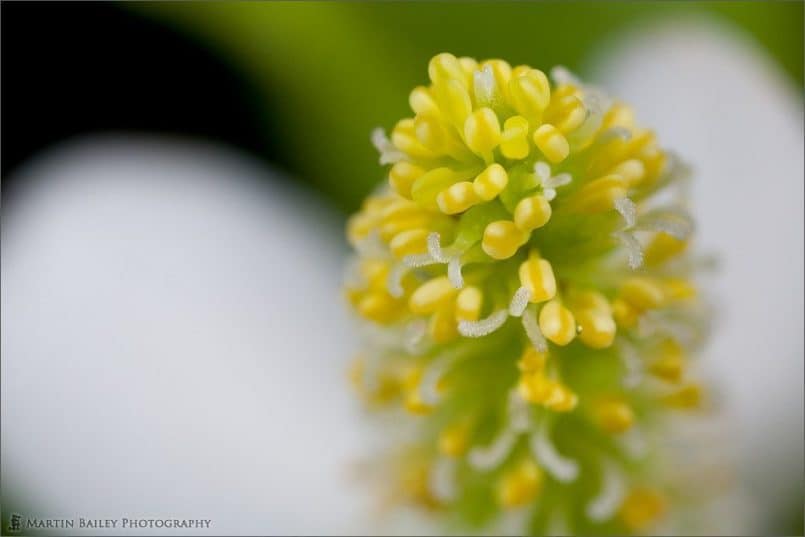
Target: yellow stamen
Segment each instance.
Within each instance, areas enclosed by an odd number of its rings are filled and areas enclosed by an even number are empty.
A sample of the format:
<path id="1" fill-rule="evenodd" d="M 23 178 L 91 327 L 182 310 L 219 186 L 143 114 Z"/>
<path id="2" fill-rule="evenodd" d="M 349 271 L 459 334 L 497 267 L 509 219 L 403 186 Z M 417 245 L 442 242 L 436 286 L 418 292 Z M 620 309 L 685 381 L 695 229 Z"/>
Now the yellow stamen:
<path id="1" fill-rule="evenodd" d="M 536 497 L 540 489 L 543 480 L 542 471 L 530 458 L 526 458 L 511 469 L 504 473 L 497 485 L 497 496 L 499 504 L 504 508 L 510 509 L 525 505 L 533 501 Z"/>
<path id="2" fill-rule="evenodd" d="M 456 299 L 456 304 L 455 315 L 457 321 L 478 321 L 483 303 L 483 294 L 477 287 L 471 286 L 467 286 L 460 291 Z"/>
<path id="3" fill-rule="evenodd" d="M 530 291 L 530 303 L 540 303 L 552 299 L 556 293 L 556 283 L 551 264 L 547 260 L 535 257 L 533 257 L 522 263 L 519 268 L 519 277 L 521 284 Z"/>
<path id="4" fill-rule="evenodd" d="M 499 144 L 501 137 L 501 131 L 499 122 L 496 114 L 490 108 L 480 108 L 467 117 L 464 127 L 464 133 L 467 146 L 475 153 L 483 158 L 491 160 L 491 152 Z"/>
<path id="5" fill-rule="evenodd" d="M 550 84 L 545 74 L 536 69 L 522 69 L 518 68 L 508 83 L 508 92 L 511 103 L 519 114 L 529 119 L 537 119 L 541 117 L 542 113 L 548 105 L 550 100 Z"/>
<path id="6" fill-rule="evenodd" d="M 551 217 L 552 211 L 551 206 L 544 196 L 540 195 L 535 195 L 524 198 L 516 205 L 514 213 L 514 221 L 518 228 L 524 231 L 528 232 L 541 227 L 547 223 Z"/>
<path id="7" fill-rule="evenodd" d="M 408 303 L 410 311 L 415 314 L 429 314 L 434 312 L 451 302 L 458 291 L 452 284 L 446 276 L 440 276 L 430 280 L 418 287 L 412 294 Z"/>
<path id="8" fill-rule="evenodd" d="M 616 399 L 598 402 L 594 409 L 596 419 L 600 427 L 605 431 L 612 434 L 616 434 L 624 432 L 630 428 L 634 421 L 634 414 L 630 406 L 624 402 Z"/>
<path id="9" fill-rule="evenodd" d="M 555 164 L 563 161 L 569 155 L 569 145 L 567 140 L 561 132 L 555 127 L 549 124 L 543 124 L 533 133 L 533 140 L 535 144 L 550 162 Z"/>
<path id="10" fill-rule="evenodd" d="M 389 173 L 389 182 L 392 188 L 400 195 L 406 198 L 410 199 L 411 195 L 411 188 L 414 182 L 425 173 L 425 170 L 408 162 L 402 161 L 394 164 Z"/>
<path id="11" fill-rule="evenodd" d="M 462 181 L 452 185 L 437 196 L 436 201 L 439 208 L 443 213 L 451 215 L 460 213 L 466 210 L 480 201 L 472 182 L 466 181 Z"/>
<path id="12" fill-rule="evenodd" d="M 547 339 L 558 345 L 564 346 L 571 342 L 576 336 L 576 326 L 575 319 L 571 311 L 564 307 L 559 301 L 554 299 L 548 302 L 543 306 L 539 316 L 539 322 L 540 330 Z"/>
<path id="13" fill-rule="evenodd" d="M 666 502 L 663 496 L 655 490 L 646 488 L 634 488 L 625 499 L 620 509 L 619 514 L 620 518 L 624 524 L 631 532 L 638 533 L 643 533 L 653 524 L 657 522 L 663 515 L 666 509 Z"/>
<path id="14" fill-rule="evenodd" d="M 508 258 L 515 254 L 520 247 L 528 241 L 528 234 L 520 230 L 512 221 L 504 220 L 499 220 L 491 223 L 487 225 L 484 231 L 482 242 L 482 248 L 485 253 L 491 257 L 499 260 Z"/>
<path id="15" fill-rule="evenodd" d="M 527 157 L 530 151 L 530 147 L 528 139 L 529 124 L 527 120 L 521 116 L 514 116 L 509 118 L 504 122 L 503 131 L 501 135 L 500 149 L 502 154 L 507 158 L 512 159 L 523 159 Z"/>
<path id="16" fill-rule="evenodd" d="M 469 420 L 462 420 L 447 427 L 439 434 L 438 445 L 439 451 L 444 455 L 450 457 L 459 457 L 465 454 L 469 446 L 470 424 Z"/>
<path id="17" fill-rule="evenodd" d="M 486 168 L 482 173 L 477 176 L 473 182 L 473 187 L 476 195 L 482 200 L 489 201 L 495 198 L 499 193 L 503 191 L 508 183 L 508 175 L 505 169 L 499 164 L 495 163 Z"/>

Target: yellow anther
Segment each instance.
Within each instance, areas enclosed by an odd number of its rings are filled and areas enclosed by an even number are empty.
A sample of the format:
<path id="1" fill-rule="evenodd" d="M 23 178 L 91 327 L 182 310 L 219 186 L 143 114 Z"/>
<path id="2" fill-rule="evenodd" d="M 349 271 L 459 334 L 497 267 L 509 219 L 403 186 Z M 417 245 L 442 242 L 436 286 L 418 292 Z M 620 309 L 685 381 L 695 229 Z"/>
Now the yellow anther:
<path id="1" fill-rule="evenodd" d="M 476 60 L 472 58 L 468 57 L 462 57 L 458 59 L 458 60 L 462 70 L 468 83 L 468 85 L 471 84 L 473 75 L 478 68 L 478 64 Z"/>
<path id="2" fill-rule="evenodd" d="M 404 404 L 406 410 L 412 414 L 423 415 L 432 412 L 432 407 L 423 401 L 419 390 L 423 372 L 422 366 L 416 365 L 409 368 L 402 377 L 402 386 L 405 393 Z"/>
<path id="3" fill-rule="evenodd" d="M 377 216 L 368 214 L 364 212 L 360 212 L 351 216 L 347 223 L 347 237 L 350 243 L 354 245 L 367 237 L 377 224 Z"/>
<path id="4" fill-rule="evenodd" d="M 634 422 L 634 414 L 632 408 L 624 402 L 616 399 L 600 401 L 595 405 L 594 412 L 596 420 L 601 429 L 608 433 L 616 434 L 624 432 L 631 428 Z"/>
<path id="5" fill-rule="evenodd" d="M 497 496 L 499 504 L 504 508 L 511 509 L 531 503 L 536 497 L 542 485 L 543 477 L 541 469 L 529 458 L 525 458 L 515 466 L 503 474 L 497 485 Z"/>
<path id="6" fill-rule="evenodd" d="M 550 162 L 555 164 L 563 161 L 569 154 L 570 149 L 568 141 L 560 131 L 552 125 L 548 124 L 543 124 L 533 133 L 533 140 L 535 144 Z"/>
<path id="7" fill-rule="evenodd" d="M 607 112 L 604 117 L 602 124 L 602 129 L 605 130 L 614 127 L 623 127 L 631 130 L 634 126 L 634 113 L 631 107 L 628 106 L 621 103 L 615 103 Z"/>
<path id="8" fill-rule="evenodd" d="M 631 328 L 635 326 L 641 312 L 633 306 L 619 297 L 614 299 L 612 304 L 613 316 L 619 327 L 626 328 Z"/>
<path id="9" fill-rule="evenodd" d="M 647 265 L 652 266 L 658 265 L 684 252 L 688 245 L 687 241 L 681 240 L 665 232 L 658 232 L 648 244 L 645 249 L 645 255 L 644 259 Z"/>
<path id="10" fill-rule="evenodd" d="M 684 279 L 671 278 L 663 280 L 662 285 L 663 291 L 667 300 L 683 300 L 695 297 L 696 295 L 696 288 L 688 281 Z"/>
<path id="11" fill-rule="evenodd" d="M 409 104 L 413 112 L 418 115 L 427 115 L 436 117 L 440 114 L 439 107 L 428 89 L 422 86 L 419 86 L 413 90 L 409 96 Z"/>
<path id="12" fill-rule="evenodd" d="M 440 167 L 431 169 L 416 179 L 411 188 L 411 196 L 413 200 L 427 207 L 436 208 L 436 199 L 439 193 L 446 189 L 455 183 L 473 177 L 475 173 L 457 171 L 447 167 Z"/>
<path id="13" fill-rule="evenodd" d="M 606 348 L 612 345 L 616 332 L 616 325 L 611 313 L 597 309 L 583 309 L 575 311 L 575 317 L 579 330 L 579 339 L 586 345 L 592 348 L 599 349 Z"/>
<path id="14" fill-rule="evenodd" d="M 373 321 L 380 323 L 387 323 L 393 321 L 401 312 L 400 302 L 396 299 L 384 291 L 369 292 L 358 302 L 357 307 L 358 312 L 364 317 Z"/>
<path id="15" fill-rule="evenodd" d="M 491 257 L 499 260 L 506 259 L 515 254 L 520 247 L 528 241 L 528 234 L 517 228 L 513 222 L 505 220 L 499 220 L 491 223 L 487 225 L 484 231 L 482 242 L 482 248 L 485 253 Z"/>
<path id="16" fill-rule="evenodd" d="M 571 201 L 571 206 L 574 211 L 581 213 L 591 214 L 606 211 L 613 208 L 615 200 L 626 196 L 627 192 L 627 186 L 626 181 L 622 176 L 613 174 L 605 176 L 590 182 L 574 195 Z"/>
<path id="17" fill-rule="evenodd" d="M 644 182 L 644 184 L 651 184 L 659 177 L 665 168 L 667 160 L 666 154 L 656 146 L 652 145 L 643 149 L 639 152 L 638 157 L 644 164 L 646 171 Z"/>
<path id="18" fill-rule="evenodd" d="M 500 125 L 496 113 L 489 108 L 480 108 L 467 117 L 464 126 L 464 133 L 467 146 L 478 155 L 484 158 L 490 158 L 492 150 L 499 144 L 501 137 Z"/>
<path id="19" fill-rule="evenodd" d="M 550 102 L 550 84 L 544 73 L 536 69 L 518 70 L 513 74 L 508 86 L 510 102 L 519 114 L 529 119 L 539 119 Z"/>
<path id="20" fill-rule="evenodd" d="M 546 303 L 542 308 L 539 315 L 539 327 L 544 336 L 549 340 L 558 345 L 564 346 L 571 342 L 576 336 L 576 326 L 575 319 L 571 311 L 564 307 L 559 301 L 554 299 Z"/>
<path id="21" fill-rule="evenodd" d="M 541 227 L 548 222 L 552 214 L 551 206 L 545 197 L 541 195 L 534 195 L 522 199 L 515 207 L 514 216 L 514 221 L 518 228 L 524 231 L 528 232 Z"/>
<path id="22" fill-rule="evenodd" d="M 544 375 L 542 371 L 539 370 L 535 372 L 522 372 L 518 386 L 518 390 L 523 399 L 534 404 L 543 404 L 548 398 L 556 385 L 556 382 L 549 379 Z"/>
<path id="23" fill-rule="evenodd" d="M 670 407 L 678 409 L 687 410 L 695 409 L 700 407 L 702 402 L 703 396 L 701 387 L 696 384 L 689 384 L 672 393 L 665 396 L 661 399 L 663 403 Z"/>
<path id="24" fill-rule="evenodd" d="M 425 170 L 408 162 L 402 161 L 394 164 L 389 173 L 389 182 L 393 189 L 400 195 L 410 199 L 411 195 L 411 188 L 415 181 L 425 173 Z"/>
<path id="25" fill-rule="evenodd" d="M 480 199 L 476 193 L 473 183 L 468 181 L 461 181 L 450 186 L 450 187 L 438 194 L 436 201 L 438 207 L 443 213 L 451 215 L 463 212 L 480 201 Z"/>
<path id="26" fill-rule="evenodd" d="M 620 508 L 619 512 L 619 516 L 625 526 L 633 533 L 642 534 L 662 517 L 666 510 L 666 501 L 662 495 L 655 490 L 641 487 L 633 489 L 627 496 Z"/>
<path id="27" fill-rule="evenodd" d="M 371 289 L 385 289 L 385 282 L 389 272 L 389 267 L 388 263 L 382 260 L 374 259 L 367 259 L 362 261 L 359 266 L 359 271 L 361 276 L 367 283 L 367 287 Z"/>
<path id="28" fill-rule="evenodd" d="M 454 80 L 465 84 L 465 74 L 460 62 L 456 57 L 448 53 L 440 53 L 432 58 L 429 63 L 428 69 L 429 79 L 436 85 L 445 84 Z"/>
<path id="29" fill-rule="evenodd" d="M 578 128 L 585 120 L 587 116 L 587 111 L 582 102 L 579 98 L 573 95 L 567 95 L 557 99 L 555 95 L 545 115 L 545 121 L 556 126 L 559 131 L 566 134 Z"/>
<path id="30" fill-rule="evenodd" d="M 647 173 L 644 163 L 640 160 L 636 159 L 630 159 L 620 163 L 609 171 L 609 174 L 614 174 L 623 177 L 627 186 L 632 187 L 639 185 Z"/>
<path id="31" fill-rule="evenodd" d="M 386 222 L 413 217 L 422 216 L 426 215 L 425 211 L 415 203 L 405 199 L 398 199 L 384 206 L 380 213 L 381 221 Z"/>
<path id="32" fill-rule="evenodd" d="M 535 257 L 532 257 L 521 264 L 519 268 L 519 277 L 521 284 L 530 291 L 530 303 L 540 303 L 552 299 L 556 293 L 556 282 L 551 264 L 547 260 Z"/>
<path id="33" fill-rule="evenodd" d="M 472 286 L 467 286 L 461 290 L 456 298 L 456 302 L 455 317 L 457 321 L 475 321 L 479 319 L 483 303 L 483 294 L 479 288 Z"/>
<path id="34" fill-rule="evenodd" d="M 525 373 L 540 373 L 544 370 L 547 359 L 547 353 L 537 351 L 534 347 L 529 345 L 524 351 L 517 365 L 520 370 Z"/>
<path id="35" fill-rule="evenodd" d="M 427 238 L 429 231 L 424 228 L 420 228 L 403 231 L 395 235 L 389 243 L 389 248 L 394 256 L 399 259 L 409 255 L 423 253 L 427 251 Z"/>
<path id="36" fill-rule="evenodd" d="M 499 164 L 495 163 L 487 167 L 482 173 L 477 176 L 473 182 L 473 187 L 476 195 L 482 200 L 489 201 L 495 198 L 499 193 L 503 191 L 508 183 L 508 175 L 505 169 Z"/>
<path id="37" fill-rule="evenodd" d="M 681 379 L 684 368 L 684 352 L 680 345 L 674 340 L 668 339 L 661 344 L 659 350 L 659 357 L 652 362 L 649 366 L 649 372 L 658 377 L 669 382 L 677 382 Z"/>
<path id="38" fill-rule="evenodd" d="M 469 446 L 471 428 L 469 420 L 462 420 L 445 428 L 439 435 L 438 444 L 439 451 L 444 455 L 450 457 L 459 457 L 465 454 Z"/>
<path id="39" fill-rule="evenodd" d="M 458 337 L 457 324 L 455 317 L 455 309 L 454 304 L 450 303 L 438 309 L 431 317 L 428 326 L 428 334 L 435 343 L 446 343 Z"/>
<path id="40" fill-rule="evenodd" d="M 530 151 L 530 147 L 528 139 L 529 124 L 527 120 L 521 116 L 514 116 L 509 118 L 504 122 L 503 131 L 501 135 L 500 148 L 501 152 L 506 158 L 513 159 L 523 159 L 527 157 Z"/>
<path id="41" fill-rule="evenodd" d="M 573 410 L 578 404 L 578 396 L 565 386 L 559 383 L 554 383 L 551 388 L 549 393 L 543 404 L 547 408 L 556 412 L 568 412 Z"/>
<path id="42" fill-rule="evenodd" d="M 391 136 L 392 143 L 401 151 L 417 158 L 432 158 L 435 156 L 433 152 L 424 146 L 416 137 L 414 120 L 410 118 L 399 121 L 392 131 Z"/>
<path id="43" fill-rule="evenodd" d="M 401 232 L 406 230 L 427 227 L 430 222 L 430 217 L 426 214 L 415 214 L 386 219 L 379 227 L 379 236 L 385 241 L 390 241 L 392 237 Z"/>
<path id="44" fill-rule="evenodd" d="M 436 117 L 429 115 L 417 115 L 414 119 L 414 127 L 416 138 L 422 145 L 435 154 L 444 154 L 447 148 L 449 135 L 445 124 Z"/>
<path id="45" fill-rule="evenodd" d="M 646 310 L 656 308 L 662 305 L 665 299 L 665 294 L 660 283 L 651 278 L 635 276 L 628 279 L 622 284 L 620 291 L 620 297 L 627 302 L 639 310 Z"/>
<path id="46" fill-rule="evenodd" d="M 427 314 L 432 313 L 444 306 L 450 303 L 458 291 L 452 284 L 446 276 L 440 276 L 430 280 L 418 287 L 412 294 L 408 303 L 410 311 L 415 314 Z"/>
<path id="47" fill-rule="evenodd" d="M 597 291 L 586 289 L 571 289 L 567 296 L 572 303 L 572 309 L 577 310 L 595 310 L 610 315 L 612 314 L 612 309 L 606 297 L 601 293 Z"/>
<path id="48" fill-rule="evenodd" d="M 463 128 L 465 122 L 472 112 L 472 105 L 470 96 L 465 86 L 465 82 L 456 80 L 450 80 L 444 87 L 440 89 L 438 94 L 440 98 L 441 109 L 446 116 L 456 128 Z"/>

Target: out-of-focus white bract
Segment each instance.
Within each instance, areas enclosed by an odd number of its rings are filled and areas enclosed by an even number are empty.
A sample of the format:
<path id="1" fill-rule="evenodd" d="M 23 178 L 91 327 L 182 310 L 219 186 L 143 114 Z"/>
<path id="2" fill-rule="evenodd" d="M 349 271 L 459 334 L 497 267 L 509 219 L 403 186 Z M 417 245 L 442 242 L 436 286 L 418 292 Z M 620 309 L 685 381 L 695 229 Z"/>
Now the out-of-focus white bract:
<path id="1" fill-rule="evenodd" d="M 354 402 L 343 378 L 349 353 L 349 328 L 339 290 L 343 259 L 343 221 L 334 212 L 242 155 L 213 146 L 162 139 L 91 138 L 49 151 L 21 170 L 2 215 L 2 469 L 4 498 L 25 499 L 29 517 L 76 517 L 72 534 L 101 532 L 79 529 L 77 518 L 161 517 L 212 519 L 211 534 L 264 534 L 347 533 L 361 530 L 365 508 L 349 475 L 350 464 L 362 453 Z M 200 531 L 153 529 L 150 533 L 194 534 Z"/>

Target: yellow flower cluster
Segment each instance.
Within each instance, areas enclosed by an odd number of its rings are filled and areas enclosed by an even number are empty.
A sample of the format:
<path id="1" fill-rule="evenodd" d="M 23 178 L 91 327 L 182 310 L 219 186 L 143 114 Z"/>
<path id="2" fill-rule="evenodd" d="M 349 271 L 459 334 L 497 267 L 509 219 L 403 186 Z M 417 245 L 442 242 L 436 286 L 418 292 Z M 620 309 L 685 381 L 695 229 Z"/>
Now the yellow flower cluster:
<path id="1" fill-rule="evenodd" d="M 631 108 L 578 81 L 563 69 L 554 69 L 551 82 L 542 71 L 497 60 L 478 62 L 444 53 L 434 57 L 427 68 L 431 85 L 414 88 L 408 99 L 414 116 L 397 122 L 388 139 L 380 129 L 372 135 L 382 164 L 389 164 L 388 185 L 370 197 L 348 223 L 347 237 L 358 253 L 345 290 L 349 301 L 370 326 L 369 348 L 352 373 L 357 389 L 376 405 L 400 399 L 407 410 L 430 421 L 420 441 L 430 445 L 434 466 L 449 458 L 451 471 L 434 472 L 451 483 L 454 495 L 428 493 L 428 502 L 456 506 L 484 496 L 470 486 L 473 473 L 492 472 L 498 484 L 495 495 L 484 500 L 505 508 L 532 505 L 538 495 L 564 483 L 582 481 L 581 463 L 592 468 L 589 486 L 600 489 L 604 498 L 588 498 L 588 521 L 575 527 L 597 532 L 617 518 L 626 530 L 640 531 L 656 517 L 643 515 L 640 505 L 658 515 L 662 501 L 640 487 L 631 497 L 611 482 L 629 482 L 632 476 L 606 452 L 613 449 L 606 435 L 625 435 L 642 419 L 652 421 L 662 407 L 693 408 L 699 404 L 699 387 L 687 381 L 685 355 L 698 336 L 689 329 L 698 309 L 686 254 L 692 222 L 679 206 L 687 168 L 657 145 L 654 133 L 637 125 Z M 655 193 L 676 188 L 674 206 L 657 204 Z M 579 460 L 558 455 L 551 431 Z M 578 445 L 593 441 L 604 433 L 600 454 Z M 540 528 L 548 516 L 538 508 L 532 527 Z"/>

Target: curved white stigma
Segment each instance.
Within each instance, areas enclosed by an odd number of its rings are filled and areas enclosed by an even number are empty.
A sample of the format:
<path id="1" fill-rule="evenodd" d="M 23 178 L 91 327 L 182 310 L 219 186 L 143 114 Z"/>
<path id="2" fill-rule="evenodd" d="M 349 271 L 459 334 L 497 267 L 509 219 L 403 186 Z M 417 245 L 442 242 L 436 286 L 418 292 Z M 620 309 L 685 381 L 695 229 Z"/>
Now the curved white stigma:
<path id="1" fill-rule="evenodd" d="M 459 256 L 455 256 L 448 261 L 447 272 L 448 278 L 452 285 L 457 289 L 463 288 L 464 284 L 461 260 Z"/>
<path id="2" fill-rule="evenodd" d="M 453 500 L 456 496 L 456 485 L 455 481 L 456 465 L 456 461 L 447 457 L 441 457 L 436 462 L 432 468 L 429 477 L 428 484 L 431 491 L 436 498 L 445 501 Z"/>
<path id="3" fill-rule="evenodd" d="M 406 256 L 402 258 L 402 263 L 411 268 L 417 268 L 421 267 L 436 264 L 440 264 L 429 254 L 412 254 Z"/>
<path id="4" fill-rule="evenodd" d="M 622 502 L 625 495 L 625 485 L 622 478 L 616 469 L 610 465 L 604 466 L 601 489 L 598 495 L 587 505 L 586 512 L 587 516 L 592 520 L 598 522 L 606 521 L 612 517 Z"/>
<path id="5" fill-rule="evenodd" d="M 577 462 L 558 453 L 548 436 L 546 427 L 542 426 L 530 437 L 530 446 L 535 456 L 542 466 L 558 481 L 564 483 L 572 482 L 578 477 L 579 471 L 579 466 Z"/>
<path id="6" fill-rule="evenodd" d="M 438 389 L 438 383 L 453 362 L 455 356 L 449 355 L 436 360 L 425 372 L 419 385 L 419 393 L 422 401 L 429 405 L 433 406 L 437 404 L 441 398 Z"/>
<path id="7" fill-rule="evenodd" d="M 387 277 L 386 287 L 389 293 L 392 297 L 399 298 L 403 296 L 404 292 L 402 285 L 402 279 L 409 270 L 411 268 L 402 263 L 398 263 L 392 267 Z"/>
<path id="8" fill-rule="evenodd" d="M 489 446 L 472 448 L 468 456 L 468 462 L 475 468 L 481 470 L 488 470 L 493 468 L 500 464 L 510 452 L 516 440 L 516 436 L 512 430 L 505 429 Z"/>
<path id="9" fill-rule="evenodd" d="M 440 240 L 440 234 L 437 232 L 432 232 L 427 235 L 427 247 L 429 255 L 438 263 L 448 263 L 449 259 L 444 253 L 441 247 Z"/>
<path id="10" fill-rule="evenodd" d="M 615 200 L 614 203 L 615 210 L 621 215 L 625 223 L 626 229 L 632 228 L 635 224 L 637 220 L 637 208 L 635 203 L 627 197 L 623 197 Z"/>
<path id="11" fill-rule="evenodd" d="M 488 107 L 493 108 L 502 102 L 501 94 L 497 86 L 491 66 L 488 65 L 481 70 L 474 73 L 473 78 L 473 83 L 476 100 L 479 107 Z"/>
<path id="12" fill-rule="evenodd" d="M 547 343 L 538 325 L 536 313 L 533 308 L 526 308 L 522 315 L 522 323 L 527 336 L 536 350 L 539 352 L 547 352 Z"/>
<path id="13" fill-rule="evenodd" d="M 638 229 L 642 229 L 652 231 L 660 231 L 665 232 L 681 240 L 687 239 L 694 230 L 694 225 L 693 220 L 688 213 L 682 210 L 674 209 L 661 209 L 652 211 L 640 217 Z"/>
<path id="14" fill-rule="evenodd" d="M 514 293 L 509 306 L 509 313 L 511 316 L 518 317 L 522 316 L 528 304 L 531 297 L 531 293 L 529 289 L 525 287 L 521 287 Z"/>
<path id="15" fill-rule="evenodd" d="M 414 355 L 420 354 L 422 350 L 422 344 L 425 340 L 425 336 L 427 332 L 427 321 L 424 319 L 415 319 L 406 325 L 403 337 L 403 345 L 407 352 Z"/>
<path id="16" fill-rule="evenodd" d="M 478 321 L 469 321 L 463 320 L 458 323 L 458 330 L 463 336 L 475 338 L 482 337 L 492 333 L 504 325 L 508 317 L 508 312 L 505 310 L 500 310 L 493 313 L 487 317 Z"/>
<path id="17" fill-rule="evenodd" d="M 570 70 L 563 66 L 554 66 L 550 72 L 550 77 L 555 85 L 561 85 L 570 84 L 576 86 L 582 85 L 579 80 Z"/>
<path id="18" fill-rule="evenodd" d="M 642 247 L 632 232 L 624 231 L 619 231 L 612 234 L 626 247 L 628 258 L 628 265 L 633 271 L 639 268 L 643 265 L 644 259 L 644 255 Z"/>
<path id="19" fill-rule="evenodd" d="M 370 138 L 372 143 L 380 154 L 379 163 L 383 165 L 394 163 L 404 159 L 404 154 L 395 147 L 388 138 L 383 129 L 379 127 L 372 130 Z"/>
<path id="20" fill-rule="evenodd" d="M 530 411 L 528 402 L 524 400 L 518 389 L 514 388 L 509 392 L 508 405 L 509 422 L 512 430 L 519 433 L 527 431 L 531 429 L 531 422 Z"/>

